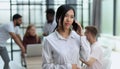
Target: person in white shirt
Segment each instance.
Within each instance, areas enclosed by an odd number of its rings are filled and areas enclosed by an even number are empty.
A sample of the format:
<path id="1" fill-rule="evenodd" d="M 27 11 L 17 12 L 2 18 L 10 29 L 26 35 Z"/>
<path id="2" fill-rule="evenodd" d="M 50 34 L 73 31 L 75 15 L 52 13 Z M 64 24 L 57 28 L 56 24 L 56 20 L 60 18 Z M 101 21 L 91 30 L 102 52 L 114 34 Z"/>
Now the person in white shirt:
<path id="1" fill-rule="evenodd" d="M 82 46 L 86 46 L 87 44 L 85 36 L 82 36 L 81 32 L 82 28 L 81 28 L 80 24 L 76 23 L 78 26 L 77 30 L 80 30 L 76 32 L 78 33 L 76 33 L 72 28 L 71 30 L 71 27 L 74 21 L 75 16 L 75 12 L 73 8 L 68 5 L 62 5 L 57 9 L 56 18 L 57 26 L 55 32 L 52 33 L 46 37 L 45 36 L 44 43 L 42 50 L 42 58 L 43 60 L 42 65 L 42 69 L 80 69 L 81 66 L 79 58 L 80 58 L 80 46 L 82 44 Z M 80 41 L 82 41 L 82 43 L 80 44 Z M 86 53 L 88 52 L 87 50 Z"/>
<path id="2" fill-rule="evenodd" d="M 86 36 L 91 45 L 90 48 L 91 46 L 91 50 L 90 55 L 88 59 L 88 61 L 84 61 L 82 58 L 81 61 L 87 65 L 87 68 L 85 69 L 103 69 L 102 63 L 103 65 L 102 61 L 103 63 L 103 53 L 101 45 L 97 42 L 96 37 L 98 32 L 96 28 L 97 27 L 92 26 L 88 26 L 84 28 L 86 29 L 85 34 Z"/>
<path id="3" fill-rule="evenodd" d="M 18 45 L 21 49 L 22 53 L 22 57 L 24 55 L 25 51 L 24 47 L 21 40 L 19 33 L 19 29 L 18 25 L 19 27 L 22 22 L 22 16 L 18 14 L 15 14 L 13 17 L 13 22 L 8 23 L 0 25 L 0 55 L 2 58 L 4 62 L 4 69 L 9 69 L 9 61 L 10 61 L 6 48 L 6 42 L 11 36 Z"/>
<path id="4" fill-rule="evenodd" d="M 47 21 L 44 26 L 43 29 L 43 36 L 46 36 L 52 33 L 54 30 L 56 26 L 56 23 L 54 19 L 55 11 L 54 10 L 50 8 L 51 9 L 47 9 L 46 12 L 46 17 Z"/>

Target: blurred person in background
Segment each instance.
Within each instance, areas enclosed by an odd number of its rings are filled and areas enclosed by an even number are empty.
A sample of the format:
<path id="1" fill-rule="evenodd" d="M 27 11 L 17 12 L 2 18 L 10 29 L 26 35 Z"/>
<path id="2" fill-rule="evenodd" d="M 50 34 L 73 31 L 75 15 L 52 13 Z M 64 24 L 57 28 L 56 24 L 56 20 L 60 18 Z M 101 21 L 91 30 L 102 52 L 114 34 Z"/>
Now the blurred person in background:
<path id="1" fill-rule="evenodd" d="M 51 8 L 49 9 L 47 9 L 46 12 L 46 17 L 47 21 L 44 26 L 43 29 L 43 36 L 46 36 L 52 33 L 54 30 L 56 26 L 56 23 L 54 19 L 55 13 L 55 11 Z"/>
<path id="2" fill-rule="evenodd" d="M 85 69 L 104 69 L 102 63 L 103 65 L 103 55 L 102 46 L 98 43 L 96 39 L 97 39 L 97 36 L 98 32 L 96 28 L 97 27 L 92 26 L 89 26 L 85 27 L 85 34 L 87 38 L 87 39 L 90 43 L 90 46 L 91 50 L 90 55 L 87 61 L 86 61 L 82 59 L 80 60 L 87 65 L 87 68 Z"/>
<path id="3" fill-rule="evenodd" d="M 27 45 L 30 44 L 40 44 L 41 43 L 41 39 L 40 36 L 37 35 L 36 31 L 36 27 L 32 24 L 30 24 L 27 28 L 25 34 L 23 38 L 23 44 L 25 48 L 26 51 L 27 49 Z"/>
<path id="4" fill-rule="evenodd" d="M 17 43 L 20 48 L 22 53 L 22 56 L 24 56 L 25 51 L 24 47 L 22 43 L 22 41 L 19 34 L 20 34 L 19 29 L 20 24 L 22 24 L 22 16 L 18 14 L 14 14 L 16 15 L 13 15 L 13 21 L 12 22 L 0 25 L 0 55 L 2 58 L 4 62 L 4 69 L 11 69 L 9 67 L 9 63 L 10 61 L 6 47 L 6 42 L 11 36 L 12 40 L 13 38 L 14 40 L 16 43 L 16 45 Z"/>

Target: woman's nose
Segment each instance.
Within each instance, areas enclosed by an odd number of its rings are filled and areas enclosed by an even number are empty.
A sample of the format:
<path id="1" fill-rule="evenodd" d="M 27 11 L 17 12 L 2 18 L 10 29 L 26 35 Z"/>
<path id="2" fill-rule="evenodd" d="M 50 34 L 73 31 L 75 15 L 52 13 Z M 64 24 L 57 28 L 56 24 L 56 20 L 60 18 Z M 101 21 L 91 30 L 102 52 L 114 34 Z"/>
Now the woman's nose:
<path id="1" fill-rule="evenodd" d="M 67 17 L 67 21 L 69 22 L 71 20 L 70 17 Z"/>

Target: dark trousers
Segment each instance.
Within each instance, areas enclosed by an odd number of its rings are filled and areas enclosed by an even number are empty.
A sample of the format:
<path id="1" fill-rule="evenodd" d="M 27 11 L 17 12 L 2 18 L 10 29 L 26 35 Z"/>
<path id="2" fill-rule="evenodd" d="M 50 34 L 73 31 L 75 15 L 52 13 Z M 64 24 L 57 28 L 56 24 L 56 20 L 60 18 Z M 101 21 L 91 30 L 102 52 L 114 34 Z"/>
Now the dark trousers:
<path id="1" fill-rule="evenodd" d="M 4 69 L 9 69 L 9 64 L 10 60 L 8 54 L 6 47 L 0 47 L 0 54 L 4 62 Z"/>

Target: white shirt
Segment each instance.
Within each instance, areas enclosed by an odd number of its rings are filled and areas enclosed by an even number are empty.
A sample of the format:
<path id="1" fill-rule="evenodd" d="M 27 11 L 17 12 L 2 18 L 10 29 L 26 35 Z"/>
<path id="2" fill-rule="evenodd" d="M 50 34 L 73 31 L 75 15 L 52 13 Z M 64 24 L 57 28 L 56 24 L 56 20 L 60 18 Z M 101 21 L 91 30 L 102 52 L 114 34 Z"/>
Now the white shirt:
<path id="1" fill-rule="evenodd" d="M 80 59 L 79 61 L 80 56 L 79 52 L 80 48 L 80 37 L 75 31 L 71 31 L 71 32 L 68 38 L 64 38 L 56 31 L 54 32 L 45 38 L 43 47 L 42 51 L 43 49 L 42 54 L 43 52 L 42 56 L 43 58 L 42 69 L 72 69 L 72 64 L 77 64 L 77 65 L 80 69 Z M 85 36 L 81 37 L 81 41 L 82 39 L 84 43 L 83 43 L 84 45 L 82 46 L 87 45 L 86 41 L 84 41 L 85 37 L 83 37 Z"/>
<path id="2" fill-rule="evenodd" d="M 17 34 L 19 34 L 19 27 L 17 25 L 15 28 L 13 22 L 9 22 L 11 23 L 8 23 L 0 25 L 0 47 L 5 47 L 7 45 L 5 45 L 7 40 L 11 37 L 10 36 L 9 32 L 13 32 Z"/>
<path id="3" fill-rule="evenodd" d="M 103 53 L 101 45 L 97 42 L 95 42 L 95 43 L 91 45 L 91 52 L 90 57 L 92 57 L 96 59 L 96 60 L 91 67 L 87 67 L 87 69 L 103 69 L 103 65 L 102 67 L 103 61 Z"/>
<path id="4" fill-rule="evenodd" d="M 54 30 L 56 26 L 57 25 L 55 21 L 52 22 L 54 23 L 45 23 L 43 30 L 44 33 L 51 34 Z"/>

